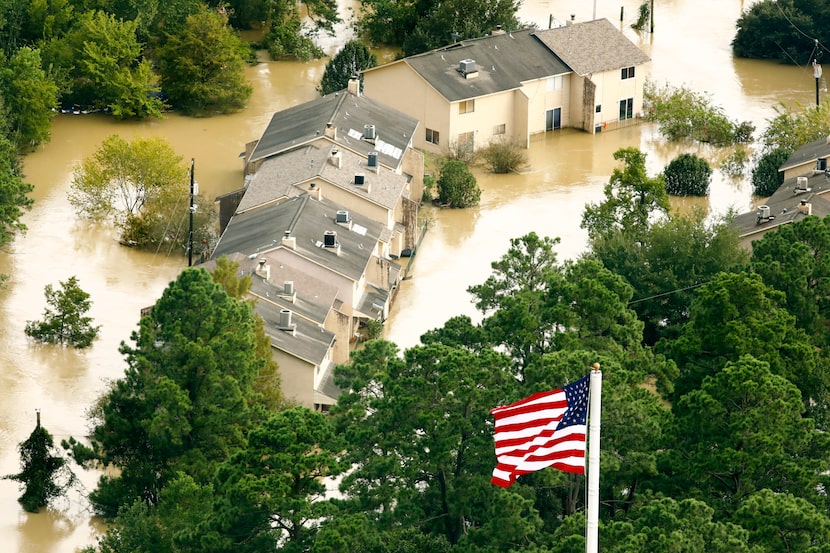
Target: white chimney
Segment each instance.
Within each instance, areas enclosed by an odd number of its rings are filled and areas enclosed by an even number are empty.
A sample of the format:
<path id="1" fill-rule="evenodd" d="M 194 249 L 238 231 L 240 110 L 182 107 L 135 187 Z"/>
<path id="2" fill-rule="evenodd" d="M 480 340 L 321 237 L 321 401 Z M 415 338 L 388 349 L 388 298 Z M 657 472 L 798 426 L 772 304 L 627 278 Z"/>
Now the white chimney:
<path id="1" fill-rule="evenodd" d="M 353 75 L 348 79 L 347 91 L 355 96 L 360 96 L 360 81 L 357 75 Z"/>
<path id="2" fill-rule="evenodd" d="M 339 169 L 342 167 L 342 155 L 338 148 L 333 148 L 331 151 L 330 158 L 329 158 L 332 165 Z"/>
<path id="3" fill-rule="evenodd" d="M 290 235 L 290 231 L 286 230 L 284 233 L 282 240 L 282 245 L 292 250 L 296 250 L 296 237 Z"/>
<path id="4" fill-rule="evenodd" d="M 337 138 L 337 127 L 331 122 L 327 122 L 326 127 L 324 132 L 326 137 L 336 140 Z"/>
<path id="5" fill-rule="evenodd" d="M 309 183 L 308 192 L 310 196 L 318 201 L 322 201 L 322 189 L 316 182 Z"/>
<path id="6" fill-rule="evenodd" d="M 798 211 L 806 215 L 812 215 L 812 204 L 810 203 L 805 200 L 801 200 L 800 204 L 798 206 Z"/>
<path id="7" fill-rule="evenodd" d="M 255 272 L 257 275 L 266 280 L 270 279 L 270 266 L 271 265 L 267 264 L 267 259 L 261 258 L 258 262 Z"/>

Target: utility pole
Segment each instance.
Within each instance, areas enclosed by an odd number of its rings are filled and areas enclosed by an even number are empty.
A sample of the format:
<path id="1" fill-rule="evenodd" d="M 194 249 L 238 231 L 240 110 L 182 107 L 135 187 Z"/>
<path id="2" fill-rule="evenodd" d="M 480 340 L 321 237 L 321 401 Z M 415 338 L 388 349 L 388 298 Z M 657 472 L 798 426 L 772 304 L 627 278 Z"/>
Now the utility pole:
<path id="1" fill-rule="evenodd" d="M 819 95 L 820 87 L 820 82 L 822 75 L 822 70 L 821 65 L 817 63 L 817 58 L 814 58 L 813 63 L 814 74 L 815 80 L 815 85 L 816 107 L 819 108 L 820 106 L 820 99 Z M 815 39 L 816 51 L 818 48 L 818 39 Z"/>
<path id="2" fill-rule="evenodd" d="M 189 204 L 189 233 L 187 251 L 188 249 L 188 267 L 192 267 L 193 249 L 193 222 L 195 209 L 194 202 L 194 197 L 196 193 L 195 172 L 195 158 L 191 158 L 190 179 L 190 191 L 189 195 L 190 199 Z"/>
<path id="3" fill-rule="evenodd" d="M 654 0 L 651 0 L 650 7 L 650 33 L 653 34 L 654 32 Z"/>

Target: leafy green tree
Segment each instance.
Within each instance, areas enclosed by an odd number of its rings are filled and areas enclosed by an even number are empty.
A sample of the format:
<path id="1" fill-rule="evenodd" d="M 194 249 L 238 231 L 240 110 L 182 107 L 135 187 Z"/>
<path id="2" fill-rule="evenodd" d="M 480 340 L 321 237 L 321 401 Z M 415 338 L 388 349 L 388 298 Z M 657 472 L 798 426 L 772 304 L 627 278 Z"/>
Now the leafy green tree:
<path id="1" fill-rule="evenodd" d="M 0 0 L 0 49 L 6 58 L 10 57 L 21 45 L 21 29 L 23 21 L 25 17 L 26 4 L 17 0 Z"/>
<path id="2" fill-rule="evenodd" d="M 201 116 L 238 111 L 244 107 L 253 90 L 245 80 L 244 71 L 246 48 L 221 15 L 204 7 L 199 13 L 189 16 L 185 27 L 179 31 L 168 35 L 163 46 L 158 50 L 156 56 L 163 87 L 173 107 L 188 115 Z"/>
<path id="3" fill-rule="evenodd" d="M 40 51 L 27 47 L 19 48 L 7 61 L 0 54 L 0 94 L 5 100 L 6 113 L 9 136 L 21 151 L 28 151 L 49 139 L 53 111 L 57 106 L 58 86 L 46 75 L 41 66 Z"/>
<path id="4" fill-rule="evenodd" d="M 750 542 L 768 551 L 825 551 L 830 545 L 830 520 L 825 512 L 806 500 L 788 493 L 777 493 L 769 489 L 763 489 L 749 496 L 738 509 L 734 517 L 736 522 L 749 531 Z"/>
<path id="5" fill-rule="evenodd" d="M 827 346 L 827 331 L 830 324 L 830 218 L 821 219 L 815 216 L 809 216 L 801 220 L 778 228 L 773 232 L 766 233 L 762 239 L 754 242 L 752 252 L 752 269 L 760 275 L 766 284 L 785 293 L 785 304 L 789 312 L 795 316 L 798 326 L 804 329 L 818 346 Z"/>
<path id="6" fill-rule="evenodd" d="M 147 316 L 142 318 L 138 330 L 131 335 L 135 346 L 121 345 L 128 364 L 124 377 L 114 381 L 91 412 L 92 431 L 90 447 L 77 442 L 66 444 L 73 447 L 73 456 L 83 464 L 97 463 L 118 468 L 119 473 L 102 476 L 97 489 L 89 495 L 97 512 L 109 517 L 115 516 L 119 508 L 139 499 L 151 505 L 158 504 L 160 491 L 180 471 L 192 476 L 198 484 L 207 484 L 213 476 L 217 466 L 245 445 L 245 433 L 258 406 L 258 396 L 251 391 L 264 361 L 257 353 L 254 318 L 249 304 L 229 297 L 204 269 L 186 269 L 170 284 Z"/>
<path id="7" fill-rule="evenodd" d="M 674 446 L 666 452 L 666 465 L 662 474 L 676 498 L 686 492 L 708 503 L 715 511 L 724 515 L 734 515 L 746 498 L 765 488 L 782 493 L 790 493 L 818 504 L 824 504 L 817 489 L 826 467 L 824 451 L 828 444 L 826 435 L 816 430 L 812 419 L 803 417 L 804 405 L 798 388 L 786 379 L 772 372 L 768 363 L 756 359 L 750 355 L 743 355 L 736 361 L 729 361 L 719 373 L 704 378 L 699 389 L 692 390 L 673 404 L 676 424 Z"/>
<path id="8" fill-rule="evenodd" d="M 116 135 L 110 135 L 92 156 L 85 159 L 76 167 L 69 194 L 69 201 L 79 215 L 96 221 L 112 220 L 120 232 L 121 243 L 158 250 L 165 243 L 169 254 L 174 247 L 185 253 L 187 245 L 190 191 L 187 176 L 187 168 L 181 163 L 182 159 L 165 140 L 154 138 L 136 138 L 129 142 Z M 198 194 L 194 199 L 196 208 L 194 215 L 194 250 L 201 251 L 211 246 L 215 238 L 216 211 L 211 202 Z"/>
<path id="9" fill-rule="evenodd" d="M 353 354 L 352 364 L 337 367 L 335 378 L 343 393 L 333 411 L 339 431 L 349 445 L 345 460 L 355 468 L 344 477 L 341 488 L 351 500 L 345 506 L 368 514 L 383 532 L 395 527 L 416 528 L 429 535 L 442 536 L 452 545 L 463 540 L 478 543 L 473 534 L 479 532 L 495 548 L 522 541 L 536 531 L 540 522 L 529 501 L 510 492 L 502 493 L 488 483 L 493 466 L 492 436 L 486 412 L 513 396 L 508 359 L 492 350 L 475 354 L 467 349 L 435 343 L 408 349 L 402 358 L 397 355 L 397 347 L 388 342 L 375 340 Z"/>
<path id="10" fill-rule="evenodd" d="M 43 319 L 39 321 L 27 321 L 24 332 L 38 342 L 64 344 L 81 349 L 89 347 L 97 336 L 100 330 L 100 326 L 93 326 L 91 317 L 85 315 L 91 307 L 90 295 L 81 289 L 75 276 L 71 276 L 68 280 L 59 282 L 61 289 L 56 291 L 50 283 L 45 286 L 45 295 L 48 306 L 44 311 Z"/>
<path id="11" fill-rule="evenodd" d="M 464 162 L 456 160 L 449 160 L 442 164 L 437 182 L 438 198 L 439 202 L 454 208 L 463 208 L 473 206 L 479 203 L 481 192 L 475 177 Z"/>
<path id="12" fill-rule="evenodd" d="M 764 154 L 779 149 L 791 153 L 801 146 L 810 142 L 825 138 L 830 132 L 830 99 L 825 99 L 818 107 L 797 105 L 791 107 L 779 106 L 776 110 L 777 115 L 767 121 L 767 125 L 761 137 Z"/>
<path id="13" fill-rule="evenodd" d="M 20 220 L 25 212 L 32 208 L 34 200 L 27 195 L 35 188 L 31 184 L 24 181 L 22 177 L 20 161 L 18 156 L 17 148 L 0 132 L 0 248 L 12 242 L 16 234 L 26 231 L 26 225 Z M 2 105 L 0 105 L 0 113 L 2 113 Z"/>
<path id="14" fill-rule="evenodd" d="M 351 77 L 360 75 L 363 70 L 377 66 L 377 58 L 364 43 L 358 40 L 351 40 L 345 44 L 341 50 L 327 63 L 321 82 L 318 89 L 321 95 L 326 95 L 346 88 Z"/>
<path id="15" fill-rule="evenodd" d="M 634 294 L 630 305 L 644 324 L 643 340 L 646 344 L 653 345 L 661 338 L 674 338 L 689 317 L 689 309 L 698 287 L 719 273 L 749 260 L 747 252 L 739 246 L 737 234 L 726 220 L 708 223 L 706 213 L 701 210 L 689 216 L 674 215 L 655 223 L 642 234 L 631 236 L 617 229 L 602 235 L 592 241 L 589 256 L 599 259 L 607 269 L 623 277 L 634 288 Z"/>
<path id="16" fill-rule="evenodd" d="M 76 17 L 75 8 L 70 0 L 29 0 L 24 4 L 27 4 L 25 17 L 22 24 L 21 33 L 23 41 L 30 45 L 48 41 L 62 37 L 70 30 Z"/>
<path id="17" fill-rule="evenodd" d="M 819 364 L 818 355 L 804 331 L 796 327 L 795 318 L 784 307 L 784 294 L 765 285 L 759 274 L 745 273 L 721 273 L 699 288 L 697 297 L 690 307 L 690 319 L 677 339 L 658 343 L 658 347 L 677 363 L 680 370 L 680 378 L 676 381 L 675 399 L 698 388 L 706 377 L 718 374 L 728 362 L 736 362 L 744 355 L 751 355 L 761 361 L 768 363 L 773 374 L 786 378 L 800 388 L 804 401 L 803 409 L 824 408 L 827 402 L 827 371 Z"/>
<path id="18" fill-rule="evenodd" d="M 404 55 L 409 56 L 453 43 L 454 32 L 462 39 L 476 38 L 490 34 L 495 28 L 516 29 L 519 25 L 516 16 L 520 3 L 515 0 L 484 1 L 480 0 L 431 0 L 424 2 L 409 0 L 402 2 L 387 0 L 370 0 L 362 3 L 359 21 L 360 27 L 366 30 L 372 42 L 402 47 Z"/>
<path id="19" fill-rule="evenodd" d="M 69 72 L 70 93 L 61 98 L 64 104 L 75 104 L 96 108 L 109 108 L 117 118 L 134 118 L 161 117 L 164 102 L 155 93 L 159 90 L 149 61 L 142 58 L 142 47 L 136 36 L 137 25 L 136 21 L 125 21 L 101 11 L 90 11 L 82 14 L 71 31 L 66 36 L 44 48 L 43 53 L 45 63 Z"/>
<path id="20" fill-rule="evenodd" d="M 704 196 L 708 194 L 712 171 L 707 161 L 694 154 L 684 153 L 673 160 L 664 168 L 663 175 L 665 180 L 667 193 L 676 196 Z"/>
<path id="21" fill-rule="evenodd" d="M 581 227 L 588 231 L 589 237 L 593 240 L 614 229 L 620 229 L 624 232 L 642 233 L 649 227 L 652 216 L 668 214 L 669 201 L 665 183 L 662 176 L 648 177 L 645 166 L 646 154 L 635 148 L 621 148 L 614 153 L 614 159 L 624 162 L 624 169 L 615 168 L 608 183 L 604 187 L 605 200 L 598 204 L 591 203 L 586 206 L 582 218 Z"/>
<path id="22" fill-rule="evenodd" d="M 324 57 L 325 53 L 320 47 L 316 45 L 305 29 L 299 14 L 294 13 L 285 17 L 277 22 L 273 22 L 263 41 L 264 45 L 273 60 L 280 60 L 288 58 L 295 58 L 301 61 L 307 61 Z"/>
<path id="23" fill-rule="evenodd" d="M 754 193 L 760 196 L 770 196 L 783 184 L 784 178 L 783 172 L 779 172 L 779 168 L 785 163 L 790 156 L 792 152 L 791 150 L 775 149 L 761 155 L 757 162 L 753 167 L 751 177 L 751 181 Z"/>
<path id="24" fill-rule="evenodd" d="M 739 123 L 731 120 L 726 116 L 722 107 L 714 105 L 709 97 L 684 86 L 676 87 L 665 83 L 662 87 L 654 83 L 647 83 L 644 92 L 644 108 L 647 120 L 656 122 L 661 134 L 671 141 L 690 139 L 719 146 L 751 141 L 754 126 L 748 122 Z"/>
<path id="25" fill-rule="evenodd" d="M 18 445 L 21 461 L 21 473 L 6 476 L 2 478 L 19 482 L 25 490 L 18 500 L 27 512 L 38 512 L 40 508 L 47 506 L 53 499 L 61 496 L 74 481 L 74 476 L 66 466 L 66 461 L 55 448 L 52 435 L 40 423 L 40 414 L 38 411 L 36 427 L 27 439 Z"/>
<path id="26" fill-rule="evenodd" d="M 815 40 L 824 43 L 830 40 L 830 36 L 820 21 L 827 8 L 827 2 L 823 0 L 791 0 L 782 5 L 773 0 L 763 0 L 754 4 L 742 13 L 736 24 L 737 30 L 732 42 L 733 53 L 740 57 L 760 59 L 770 59 L 789 64 L 798 64 L 797 60 L 805 60 L 815 55 Z"/>

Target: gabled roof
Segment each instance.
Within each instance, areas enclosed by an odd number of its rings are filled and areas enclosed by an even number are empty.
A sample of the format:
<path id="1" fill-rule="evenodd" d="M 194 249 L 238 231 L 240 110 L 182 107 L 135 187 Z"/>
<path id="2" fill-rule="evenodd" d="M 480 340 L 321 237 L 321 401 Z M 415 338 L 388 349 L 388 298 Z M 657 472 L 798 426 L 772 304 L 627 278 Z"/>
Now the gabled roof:
<path id="1" fill-rule="evenodd" d="M 830 157 L 830 136 L 828 136 L 803 145 L 796 149 L 790 157 L 778 170 L 782 172 L 794 167 L 813 162 L 818 159 Z"/>
<path id="2" fill-rule="evenodd" d="M 262 257 L 269 262 L 270 276 L 267 280 L 255 274 L 252 277 L 250 292 L 264 301 L 268 301 L 281 308 L 289 309 L 298 315 L 319 325 L 323 325 L 337 298 L 337 288 L 333 285 L 313 277 L 307 273 L 289 265 L 271 262 L 267 254 Z M 291 298 L 285 294 L 285 282 L 293 283 L 294 294 Z"/>
<path id="3" fill-rule="evenodd" d="M 339 169 L 331 160 L 332 144 L 327 141 L 319 140 L 275 155 L 265 160 L 249 182 L 244 196 L 237 208 L 238 213 L 266 203 L 301 194 L 299 189 L 293 189 L 294 185 L 316 178 L 320 178 L 367 200 L 388 209 L 394 209 L 399 201 L 407 185 L 408 178 L 385 167 L 378 167 L 378 171 L 367 166 L 367 156 L 360 156 L 348 150 L 339 150 L 340 162 Z M 364 186 L 354 186 L 354 176 L 359 173 L 364 174 Z"/>
<path id="4" fill-rule="evenodd" d="M 293 330 L 284 330 L 280 328 L 280 314 L 283 308 L 267 301 L 257 301 L 255 312 L 264 320 L 265 332 L 270 339 L 273 347 L 316 366 L 324 365 L 328 357 L 328 353 L 334 342 L 335 334 L 315 324 L 295 315 L 291 316 Z"/>
<path id="5" fill-rule="evenodd" d="M 576 74 L 583 76 L 630 66 L 640 65 L 649 62 L 650 58 L 606 18 L 591 21 L 571 24 L 548 30 L 537 31 L 533 34 L 569 66 Z"/>
<path id="6" fill-rule="evenodd" d="M 830 214 L 830 180 L 823 174 L 817 174 L 807 177 L 807 191 L 796 193 L 798 178 L 789 179 L 772 195 L 761 203 L 769 207 L 770 214 L 775 218 L 764 221 L 758 221 L 757 216 L 758 209 L 737 215 L 731 225 L 736 230 L 744 243 L 760 239 L 764 233 L 783 225 L 803 219 L 807 215 L 798 209 L 803 200 L 811 205 L 811 214 L 822 218 Z"/>
<path id="7" fill-rule="evenodd" d="M 571 72 L 570 68 L 553 54 L 534 37 L 531 28 L 462 41 L 433 51 L 408 57 L 395 63 L 405 63 L 412 67 L 416 72 L 449 102 L 478 97 L 519 88 L 525 82 Z M 468 78 L 459 72 L 460 61 L 474 59 L 477 76 Z M 367 73 L 380 68 L 373 68 L 365 71 Z"/>
<path id="8" fill-rule="evenodd" d="M 306 194 L 275 204 L 270 204 L 232 216 L 213 253 L 212 258 L 238 251 L 246 255 L 257 255 L 278 249 L 287 249 L 281 242 L 287 234 L 295 239 L 296 247 L 293 252 L 319 265 L 355 281 L 361 278 L 380 238 L 383 225 L 357 213 L 350 213 L 351 222 L 350 229 L 335 222 L 336 212 L 344 208 L 325 199 L 318 201 Z M 339 250 L 322 247 L 325 231 L 335 231 Z"/>
<path id="9" fill-rule="evenodd" d="M 366 155 L 372 151 L 378 152 L 378 160 L 384 165 L 397 169 L 418 125 L 417 120 L 367 97 L 354 95 L 344 90 L 301 104 L 286 109 L 275 113 L 249 158 L 249 162 L 261 160 L 324 136 L 329 123 L 338 130 L 333 142 L 360 155 Z M 374 125 L 377 138 L 373 143 L 363 138 L 365 125 Z"/>

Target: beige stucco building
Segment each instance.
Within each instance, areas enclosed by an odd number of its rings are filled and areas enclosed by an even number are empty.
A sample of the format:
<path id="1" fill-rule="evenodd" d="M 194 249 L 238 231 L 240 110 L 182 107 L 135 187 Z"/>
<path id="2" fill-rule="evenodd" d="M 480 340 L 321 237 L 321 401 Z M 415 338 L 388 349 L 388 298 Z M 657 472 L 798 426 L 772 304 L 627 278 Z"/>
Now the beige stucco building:
<path id="1" fill-rule="evenodd" d="M 481 148 L 494 140 L 509 139 L 528 146 L 531 135 L 565 127 L 575 127 L 592 133 L 613 129 L 642 114 L 643 87 L 650 68 L 650 58 L 605 18 L 542 31 L 530 29 L 510 32 L 498 31 L 487 37 L 462 41 L 440 49 L 396 61 L 364 71 L 364 95 L 390 106 L 420 121 L 420 128 L 413 140 L 414 147 L 438 153 L 457 147 Z"/>

